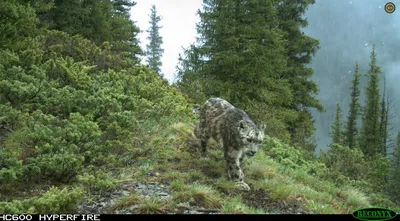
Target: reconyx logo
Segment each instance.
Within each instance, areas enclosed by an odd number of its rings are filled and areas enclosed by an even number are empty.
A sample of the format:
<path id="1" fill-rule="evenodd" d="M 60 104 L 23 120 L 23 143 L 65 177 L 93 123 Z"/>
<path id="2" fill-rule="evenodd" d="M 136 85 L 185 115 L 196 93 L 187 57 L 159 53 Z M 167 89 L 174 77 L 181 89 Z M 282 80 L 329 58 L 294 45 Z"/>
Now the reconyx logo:
<path id="1" fill-rule="evenodd" d="M 365 208 L 354 211 L 353 214 L 354 217 L 360 220 L 389 220 L 394 218 L 397 214 L 397 213 L 391 210 L 383 208 L 375 207 L 371 208 Z"/>

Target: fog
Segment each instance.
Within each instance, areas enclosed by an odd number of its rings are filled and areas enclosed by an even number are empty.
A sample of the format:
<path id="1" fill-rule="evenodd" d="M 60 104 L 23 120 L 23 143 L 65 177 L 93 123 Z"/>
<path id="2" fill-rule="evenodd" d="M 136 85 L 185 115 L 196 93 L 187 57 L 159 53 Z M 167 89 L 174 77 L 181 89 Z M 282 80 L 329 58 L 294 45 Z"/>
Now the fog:
<path id="1" fill-rule="evenodd" d="M 308 19 L 309 24 L 304 30 L 305 34 L 320 40 L 320 47 L 313 59 L 311 66 L 314 70 L 313 80 L 319 85 L 320 90 L 317 96 L 325 107 L 325 112 L 312 111 L 317 131 L 317 154 L 331 142 L 329 135 L 332 121 L 333 123 L 336 101 L 342 106 L 344 120 L 346 120 L 350 96 L 350 88 L 354 70 L 355 62 L 359 63 L 361 73 L 367 73 L 373 43 L 375 44 L 377 56 L 377 64 L 382 70 L 382 78 L 386 75 L 387 86 L 393 101 L 392 113 L 396 116 L 390 121 L 395 130 L 390 131 L 395 136 L 400 128 L 400 115 L 397 111 L 400 107 L 400 1 L 394 1 L 398 10 L 391 14 L 384 12 L 384 6 L 388 1 L 376 0 L 316 0 L 315 4 L 311 5 L 305 15 Z M 362 77 L 360 91 L 363 100 L 367 78 Z"/>

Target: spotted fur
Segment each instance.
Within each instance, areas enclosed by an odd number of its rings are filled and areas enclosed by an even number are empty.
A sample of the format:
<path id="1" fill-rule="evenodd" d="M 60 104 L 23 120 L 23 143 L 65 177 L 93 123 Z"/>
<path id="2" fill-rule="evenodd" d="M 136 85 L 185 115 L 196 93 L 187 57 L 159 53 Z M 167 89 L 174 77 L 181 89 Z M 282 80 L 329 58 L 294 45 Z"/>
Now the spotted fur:
<path id="1" fill-rule="evenodd" d="M 263 142 L 265 125 L 258 127 L 243 110 L 236 108 L 227 101 L 220 98 L 210 98 L 203 106 L 200 111 L 200 121 L 198 127 L 195 128 L 194 133 L 200 140 L 202 156 L 207 157 L 206 148 L 209 138 L 212 137 L 224 151 L 224 157 L 227 165 L 226 169 L 228 178 L 235 181 L 238 187 L 245 190 L 250 190 L 250 188 L 244 181 L 244 175 L 242 169 L 242 163 L 244 156 L 253 157 L 256 153 Z"/>

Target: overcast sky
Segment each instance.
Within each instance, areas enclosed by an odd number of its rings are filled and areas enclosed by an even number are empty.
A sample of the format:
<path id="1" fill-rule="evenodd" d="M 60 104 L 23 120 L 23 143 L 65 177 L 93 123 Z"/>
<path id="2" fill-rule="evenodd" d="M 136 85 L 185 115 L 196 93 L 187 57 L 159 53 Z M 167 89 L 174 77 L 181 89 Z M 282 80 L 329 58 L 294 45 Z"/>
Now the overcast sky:
<path id="1" fill-rule="evenodd" d="M 173 79 L 175 72 L 179 53 L 182 52 L 182 47 L 186 47 L 195 41 L 196 34 L 196 30 L 195 28 L 196 24 L 199 20 L 196 12 L 201 6 L 202 0 L 134 0 L 138 3 L 131 9 L 131 18 L 142 31 L 139 37 L 141 43 L 141 47 L 145 49 L 148 42 L 147 37 L 148 35 L 146 31 L 149 27 L 149 17 L 151 5 L 155 5 L 157 10 L 157 14 L 162 17 L 160 24 L 162 26 L 160 33 L 163 38 L 163 43 L 162 47 L 164 50 L 162 61 L 162 72 L 165 78 L 170 81 Z"/>
<path id="2" fill-rule="evenodd" d="M 395 13 L 389 14 L 384 11 L 384 5 L 390 0 L 318 0 L 315 4 L 310 6 L 305 16 L 309 19 L 309 26 L 303 30 L 307 35 L 319 39 L 321 47 L 314 56 L 311 66 L 314 71 L 313 78 L 320 87 L 318 97 L 325 108 L 326 112 L 319 112 L 313 111 L 316 122 L 318 143 L 319 148 L 326 149 L 326 145 L 332 141 L 329 134 L 334 119 L 337 101 L 341 105 L 344 121 L 347 117 L 350 98 L 350 90 L 351 82 L 354 76 L 354 66 L 356 61 L 360 66 L 360 71 L 365 74 L 369 70 L 370 54 L 374 44 L 377 55 L 377 64 L 381 69 L 381 86 L 383 86 L 383 76 L 387 81 L 387 88 L 393 100 L 391 110 L 395 117 L 390 120 L 391 127 L 395 128 L 390 132 L 395 136 L 400 128 L 400 85 L 400 0 L 392 0 L 397 6 Z M 365 105 L 365 88 L 368 78 L 362 76 L 360 88 L 361 105 Z"/>

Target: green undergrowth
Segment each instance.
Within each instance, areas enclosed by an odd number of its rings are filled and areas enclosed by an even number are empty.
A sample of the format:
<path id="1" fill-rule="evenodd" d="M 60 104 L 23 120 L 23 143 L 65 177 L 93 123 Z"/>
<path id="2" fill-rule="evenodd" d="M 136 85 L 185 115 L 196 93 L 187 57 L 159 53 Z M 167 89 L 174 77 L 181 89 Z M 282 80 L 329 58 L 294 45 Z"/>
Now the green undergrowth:
<path id="1" fill-rule="evenodd" d="M 227 180 L 224 174 L 224 164 L 222 152 L 212 140 L 209 150 L 209 159 L 200 158 L 197 141 L 192 134 L 193 124 L 189 123 L 175 122 L 158 135 L 165 138 L 164 142 L 155 137 L 153 142 L 164 144 L 154 148 L 150 155 L 144 156 L 137 167 L 128 169 L 126 174 L 130 174 L 138 180 L 145 181 L 155 181 L 169 184 L 171 189 L 172 202 L 168 202 L 169 210 L 172 211 L 182 205 L 194 208 L 203 208 L 222 213 L 248 214 L 259 213 L 286 213 L 278 204 L 299 205 L 304 213 L 333 214 L 343 214 L 350 213 L 359 208 L 376 206 L 387 207 L 397 211 L 398 207 L 389 201 L 384 195 L 374 194 L 369 194 L 360 186 L 362 182 L 350 181 L 345 183 L 337 181 L 338 178 L 345 179 L 343 175 L 332 180 L 333 173 L 322 163 L 317 159 L 312 159 L 299 150 L 282 143 L 278 140 L 267 136 L 262 148 L 253 159 L 245 159 L 245 168 L 246 180 L 252 188 L 250 193 L 236 190 L 234 182 Z M 259 204 L 263 205 L 263 200 L 269 201 L 272 207 L 256 208 L 249 206 L 243 198 L 260 190 L 268 194 L 268 199 L 255 199 L 260 200 Z M 157 176 L 146 176 L 150 173 L 157 174 Z M 276 201 L 278 205 L 274 205 Z"/>
<path id="2" fill-rule="evenodd" d="M 76 204 L 84 200 L 82 191 L 86 192 L 89 196 L 118 187 L 118 183 L 128 179 L 137 182 L 159 182 L 169 185 L 171 197 L 168 201 L 155 198 L 143 198 L 135 194 L 121 199 L 109 212 L 114 213 L 117 209 L 126 208 L 136 205 L 135 212 L 147 214 L 174 213 L 183 208 L 194 208 L 233 214 L 271 214 L 288 213 L 281 205 L 299 205 L 304 213 L 339 214 L 350 213 L 359 208 L 377 206 L 390 208 L 397 211 L 398 207 L 392 203 L 382 194 L 369 194 L 361 188 L 360 183 L 355 181 L 344 182 L 336 180 L 347 178 L 342 175 L 332 179 L 332 172 L 322 163 L 317 159 L 309 158 L 299 150 L 287 145 L 283 144 L 278 140 L 267 136 L 261 150 L 251 159 L 245 158 L 245 179 L 252 189 L 249 193 L 236 190 L 234 182 L 227 180 L 224 173 L 225 164 L 223 158 L 222 152 L 211 139 L 208 159 L 200 158 L 197 140 L 192 133 L 195 121 L 191 118 L 184 119 L 177 117 L 166 117 L 157 121 L 149 120 L 141 126 L 141 130 L 145 138 L 142 142 L 140 148 L 131 148 L 124 156 L 128 159 L 127 165 L 106 169 L 97 170 L 92 166 L 88 166 L 76 178 L 74 182 L 67 184 L 68 188 L 60 190 L 54 187 L 43 194 L 24 195 L 20 194 L 20 199 L 2 202 L 3 213 L 44 212 L 50 211 L 57 212 L 71 212 Z M 261 191 L 266 194 L 266 198 L 255 199 L 259 204 L 265 206 L 254 207 L 244 200 L 249 194 L 256 194 Z M 56 201 L 61 198 L 66 200 Z"/>
<path id="3" fill-rule="evenodd" d="M 388 207 L 396 211 L 398 207 L 383 196 L 378 194 L 370 194 L 362 188 L 362 181 L 350 180 L 343 175 L 333 172 L 317 159 L 312 159 L 299 150 L 284 144 L 275 138 L 266 137 L 263 147 L 253 159 L 244 161 L 248 164 L 245 168 L 246 180 L 252 187 L 252 192 L 261 189 L 268 193 L 271 200 L 280 201 L 287 203 L 300 204 L 306 213 L 320 213 L 324 214 L 335 213 L 350 213 L 359 208 L 374 206 Z M 168 155 L 170 159 L 181 159 L 170 164 L 166 163 L 155 167 L 162 172 L 164 168 L 175 168 L 171 170 L 164 170 L 165 176 L 159 179 L 172 184 L 174 197 L 180 202 L 193 202 L 196 198 L 188 192 L 191 186 L 201 184 L 210 192 L 210 196 L 222 199 L 220 203 L 207 204 L 203 206 L 221 209 L 222 212 L 234 212 L 231 208 L 237 208 L 236 213 L 258 213 L 265 210 L 258 208 L 249 208 L 237 196 L 248 194 L 236 190 L 233 183 L 224 179 L 224 163 L 222 159 L 222 151 L 212 146 L 210 152 L 210 160 L 206 161 L 200 158 L 198 152 L 190 150 L 191 146 L 186 146 L 187 150 L 181 148 L 192 138 L 191 133 L 192 127 L 184 124 L 172 125 L 177 134 L 175 140 L 178 144 L 170 148 L 176 148 L 172 155 Z M 211 194 L 213 189 L 217 190 L 219 194 L 215 193 Z M 279 212 L 279 208 L 275 208 L 275 213 Z M 349 182 L 338 181 L 339 178 Z M 274 212 L 274 207 L 269 209 Z M 163 148 L 162 152 L 167 150 Z"/>
<path id="4" fill-rule="evenodd" d="M 3 213 L 14 212 L 40 212 L 65 213 L 73 211 L 77 204 L 87 197 L 117 188 L 121 171 L 125 168 L 136 168 L 137 177 L 145 176 L 147 172 L 152 170 L 152 161 L 157 157 L 148 157 L 161 146 L 171 143 L 165 132 L 172 123 L 189 121 L 193 117 L 186 97 L 151 70 L 141 65 L 114 66 L 110 68 L 104 63 L 117 58 L 110 55 L 108 49 L 99 47 L 80 36 L 71 36 L 63 32 L 44 30 L 37 35 L 22 38 L 12 50 L 0 46 L 0 196 Z M 76 194 L 77 189 L 88 194 Z M 57 203 L 54 199 L 63 199 Z"/>
<path id="5" fill-rule="evenodd" d="M 53 213 L 73 213 L 75 210 L 75 205 L 82 200 L 82 196 L 83 190 L 80 188 L 66 188 L 60 189 L 56 187 L 51 187 L 46 193 L 40 196 L 35 196 L 27 199 L 21 200 L 14 200 L 7 202 L 0 202 L 0 214 L 11 214 L 34 213 L 44 214 Z"/>

